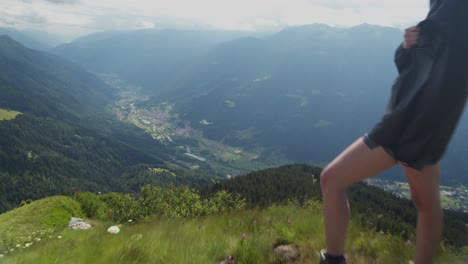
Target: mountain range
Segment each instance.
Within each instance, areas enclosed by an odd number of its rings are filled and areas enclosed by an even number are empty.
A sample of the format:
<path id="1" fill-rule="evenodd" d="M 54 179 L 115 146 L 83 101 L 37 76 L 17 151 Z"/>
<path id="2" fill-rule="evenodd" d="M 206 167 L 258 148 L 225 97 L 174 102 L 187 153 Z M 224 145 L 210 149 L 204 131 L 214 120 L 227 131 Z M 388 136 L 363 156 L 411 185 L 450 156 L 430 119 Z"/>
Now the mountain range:
<path id="1" fill-rule="evenodd" d="M 267 164 L 266 159 L 276 152 L 290 162 L 303 162 L 324 166 L 354 139 L 367 132 L 383 113 L 396 71 L 392 62 L 394 48 L 399 45 L 402 32 L 397 29 L 364 24 L 348 29 L 316 24 L 285 29 L 277 33 L 249 35 L 244 32 L 153 30 L 97 33 L 56 48 L 50 53 L 28 48 L 6 35 L 0 36 L 0 115 L 15 113 L 13 118 L 0 116 L 0 211 L 6 210 L 28 198 L 34 199 L 57 193 L 71 193 L 78 190 L 105 191 L 137 191 L 143 185 L 149 183 L 159 185 L 178 184 L 201 185 L 227 175 L 201 156 L 205 155 L 218 160 L 225 154 L 223 166 L 237 168 L 231 164 L 238 153 L 249 152 L 246 163 Z M 103 73 L 112 74 L 137 87 L 146 100 L 137 100 L 129 107 L 152 109 L 162 104 L 171 106 L 173 113 L 167 118 L 178 124 L 176 129 L 194 128 L 210 141 L 201 142 L 184 136 L 174 137 L 174 143 L 161 142 L 135 125 L 118 121 L 109 109 L 122 92 L 101 79 Z M 468 131 L 467 115 L 462 119 L 444 161 L 442 183 L 448 185 L 467 184 L 465 161 L 468 156 L 468 142 L 464 136 Z M 394 169 L 384 175 L 394 180 L 402 179 L 401 173 Z M 207 142 L 220 142 L 216 147 L 190 151 Z M 233 146 L 230 153 L 222 153 L 223 147 Z M 212 148 L 222 149 L 212 154 Z"/>
<path id="2" fill-rule="evenodd" d="M 151 102 L 146 102 L 140 107 L 150 107 L 165 102 L 171 103 L 183 119 L 189 121 L 191 126 L 202 131 L 205 137 L 230 145 L 247 149 L 264 148 L 264 154 L 278 151 L 286 156 L 291 162 L 305 162 L 323 166 L 354 140 L 367 132 L 383 116 L 393 81 L 397 75 L 393 60 L 394 52 L 402 40 L 402 31 L 398 29 L 364 24 L 350 28 L 338 28 L 320 24 L 288 28 L 274 34 L 221 39 L 205 33 L 182 32 L 167 30 L 155 30 L 126 33 L 100 33 L 55 49 L 54 53 L 67 58 L 95 72 L 114 73 L 131 83 L 141 86 L 145 94 L 151 97 Z M 446 185 L 467 184 L 468 169 L 462 165 L 468 157 L 468 140 L 462 136 L 468 133 L 468 116 L 464 115 L 443 163 L 444 174 L 442 181 Z M 394 169 L 384 175 L 392 179 L 404 180 L 402 174 Z"/>

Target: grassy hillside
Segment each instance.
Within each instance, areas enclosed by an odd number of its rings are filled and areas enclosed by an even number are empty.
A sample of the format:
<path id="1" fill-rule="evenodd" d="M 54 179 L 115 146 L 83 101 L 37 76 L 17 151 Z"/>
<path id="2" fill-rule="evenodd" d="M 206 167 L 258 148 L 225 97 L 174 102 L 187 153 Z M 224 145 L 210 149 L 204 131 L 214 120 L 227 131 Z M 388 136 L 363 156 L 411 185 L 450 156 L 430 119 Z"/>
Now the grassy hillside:
<path id="1" fill-rule="evenodd" d="M 226 190 L 230 193 L 239 194 L 246 199 L 249 206 L 267 206 L 293 199 L 301 203 L 308 199 L 321 200 L 319 178 L 321 168 L 299 164 L 297 165 L 288 165 L 254 172 L 215 184 L 206 189 L 202 190 L 202 194 L 207 194 L 221 190 Z M 397 197 L 379 188 L 360 183 L 352 186 L 348 192 L 352 214 L 368 229 L 387 232 L 395 235 L 399 235 L 406 239 L 414 239 L 416 220 L 417 220 L 416 209 L 410 200 Z M 449 244 L 459 247 L 468 246 L 468 214 L 444 209 L 444 240 Z"/>
<path id="2" fill-rule="evenodd" d="M 10 120 L 14 119 L 20 114 L 21 114 L 20 112 L 8 110 L 6 109 L 1 109 L 0 107 L 0 121 L 6 120 Z"/>
<path id="3" fill-rule="evenodd" d="M 110 191 L 129 192 L 138 191 L 141 186 L 147 183 L 163 185 L 173 183 L 196 184 L 209 181 L 210 174 L 186 169 L 170 168 L 165 164 L 176 154 L 135 126 L 122 123 L 106 111 L 106 106 L 115 99 L 114 90 L 97 77 L 66 60 L 48 53 L 29 49 L 7 36 L 0 36 L 0 109 L 11 109 L 24 113 L 14 118 L 17 113 L 0 110 L 0 213 L 14 208 L 23 200 L 30 199 L 34 200 L 63 193 L 71 193 L 82 190 L 106 192 Z M 177 175 L 168 179 L 148 173 L 148 169 L 154 167 L 166 169 Z"/>
<path id="4" fill-rule="evenodd" d="M 258 264 L 273 263 L 316 263 L 317 253 L 324 245 L 323 220 L 319 209 L 314 206 L 302 207 L 289 205 L 287 206 L 272 206 L 263 210 L 250 210 L 229 214 L 189 220 L 166 220 L 150 223 L 123 226 L 120 234 L 114 235 L 106 233 L 108 224 L 97 223 L 92 230 L 83 231 L 63 230 L 60 240 L 55 237 L 37 245 L 5 255 L 3 263 L 154 263 L 213 263 L 231 256 L 236 259 L 236 263 Z M 351 263 L 408 263 L 414 252 L 414 245 L 408 245 L 400 238 L 389 235 L 369 232 L 353 222 L 350 229 L 347 251 Z M 279 244 L 296 244 L 301 254 L 295 262 L 280 262 L 279 255 L 274 254 L 273 247 Z M 436 263 L 466 263 L 464 259 L 447 250 L 440 252 Z"/>
<path id="5" fill-rule="evenodd" d="M 216 263 L 233 255 L 236 264 L 294 263 L 299 264 L 317 262 L 317 252 L 325 246 L 321 200 L 313 194 L 300 195 L 307 188 L 316 189 L 315 174 L 319 168 L 301 165 L 292 165 L 258 172 L 236 178 L 227 182 L 247 181 L 254 186 L 255 181 L 269 191 L 261 193 L 261 197 L 275 196 L 266 203 L 259 199 L 255 206 L 248 188 L 244 199 L 222 188 L 209 194 L 185 187 L 162 188 L 148 185 L 142 188 L 139 193 L 130 194 L 110 193 L 97 195 L 92 193 L 76 193 L 73 199 L 61 196 L 48 198 L 28 204 L 0 216 L 0 263 L 207 263 Z M 374 222 L 373 214 L 381 214 L 381 210 L 387 211 L 378 218 L 387 219 L 391 225 L 411 226 L 404 212 L 406 208 L 401 208 L 401 219 L 386 217 L 395 209 L 394 204 L 375 189 L 361 185 L 351 196 L 355 208 L 360 203 L 367 208 L 353 211 L 346 248 L 350 263 L 407 263 L 415 253 L 414 236 L 407 237 L 391 228 L 387 231 L 383 222 Z M 462 240 L 448 233 L 454 244 L 442 243 L 435 263 L 466 263 L 468 259 L 468 249 Z M 81 231 L 65 229 L 70 216 L 85 216 L 93 226 L 92 230 Z M 286 261 L 273 250 L 279 245 L 293 245 L 299 252 L 295 259 Z M 446 212 L 446 229 L 455 230 L 463 236 L 465 229 L 454 224 L 451 219 L 460 218 Z M 275 179 L 297 178 L 295 183 L 284 182 L 283 186 L 290 194 L 276 192 Z M 120 234 L 112 235 L 106 232 L 107 227 L 123 222 Z M 384 200 L 380 207 L 364 200 Z M 300 182 L 306 178 L 312 182 L 312 187 Z M 294 185 L 307 187 L 290 190 Z M 256 178 L 263 173 L 264 179 Z M 369 225 L 370 220 L 375 225 Z"/>
<path id="6" fill-rule="evenodd" d="M 35 242 L 39 239 L 43 239 L 56 232 L 62 230 L 66 227 L 71 216 L 78 217 L 84 216 L 79 203 L 68 197 L 60 196 L 56 196 L 32 202 L 14 210 L 0 215 L 0 253 L 4 252 L 9 248 L 15 248 L 19 242 L 22 246 L 29 242 Z"/>

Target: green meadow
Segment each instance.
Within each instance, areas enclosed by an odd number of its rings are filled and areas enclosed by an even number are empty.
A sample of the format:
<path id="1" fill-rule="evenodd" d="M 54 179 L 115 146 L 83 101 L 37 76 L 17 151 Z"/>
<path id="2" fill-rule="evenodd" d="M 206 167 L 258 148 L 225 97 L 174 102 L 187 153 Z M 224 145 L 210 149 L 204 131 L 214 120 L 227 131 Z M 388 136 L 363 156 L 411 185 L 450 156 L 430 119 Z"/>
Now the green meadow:
<path id="1" fill-rule="evenodd" d="M 274 205 L 264 209 L 252 209 L 188 219 L 184 218 L 153 220 L 149 222 L 136 223 L 132 221 L 122 225 L 120 234 L 110 234 L 105 230 L 114 223 L 87 219 L 94 227 L 89 230 L 68 230 L 64 220 L 81 213 L 72 199 L 64 197 L 52 197 L 37 201 L 7 213 L 0 215 L 0 235 L 8 233 L 10 238 L 16 236 L 20 237 L 45 228 L 54 228 L 54 232 L 36 236 L 40 241 L 34 240 L 31 246 L 24 248 L 25 240 L 15 241 L 3 253 L 0 263 L 35 263 L 39 264 L 62 263 L 196 263 L 215 263 L 232 256 L 237 264 L 272 263 L 318 263 L 318 251 L 325 246 L 322 215 L 319 204 L 312 202 L 300 207 L 294 204 L 282 205 Z M 400 238 L 392 235 L 365 230 L 356 221 L 352 221 L 348 236 L 347 253 L 350 263 L 408 263 L 414 253 L 414 245 L 407 243 Z M 448 249 L 441 248 L 435 263 L 466 263 L 467 258 Z M 288 260 L 274 252 L 275 245 L 294 244 L 299 250 L 299 255 L 293 260 Z"/>

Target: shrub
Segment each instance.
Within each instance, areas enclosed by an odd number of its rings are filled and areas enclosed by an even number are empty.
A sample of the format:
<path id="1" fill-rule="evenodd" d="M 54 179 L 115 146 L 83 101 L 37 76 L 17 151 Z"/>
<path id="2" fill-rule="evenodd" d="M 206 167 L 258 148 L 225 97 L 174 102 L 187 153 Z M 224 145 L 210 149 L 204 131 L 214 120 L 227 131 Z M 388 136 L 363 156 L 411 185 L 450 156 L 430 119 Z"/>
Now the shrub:
<path id="1" fill-rule="evenodd" d="M 129 194 L 122 194 L 111 192 L 99 196 L 100 200 L 106 204 L 106 208 L 104 212 L 106 219 L 114 222 L 118 222 L 122 223 L 126 222 L 130 219 L 135 220 L 141 219 L 142 215 L 140 208 L 141 208 L 133 196 Z"/>
<path id="2" fill-rule="evenodd" d="M 229 212 L 235 210 L 241 210 L 245 208 L 247 203 L 245 199 L 243 199 L 239 193 L 234 196 L 225 190 L 217 191 L 209 200 L 205 200 L 204 206 L 206 214 L 210 215 L 211 214 L 217 214 Z"/>
<path id="3" fill-rule="evenodd" d="M 106 205 L 103 201 L 99 199 L 99 196 L 93 193 L 89 192 L 83 192 L 79 193 L 75 193 L 74 197 L 73 198 L 80 203 L 82 209 L 88 218 L 105 219 L 104 212 L 106 209 Z"/>
<path id="4" fill-rule="evenodd" d="M 224 190 L 214 193 L 211 198 L 203 200 L 198 191 L 191 189 L 187 186 L 175 187 L 164 189 L 149 185 L 142 187 L 138 196 L 129 194 L 111 193 L 97 195 L 87 192 L 81 193 L 77 193 L 73 196 L 81 205 L 84 211 L 88 217 L 109 221 L 124 223 L 131 219 L 134 221 L 146 221 L 154 219 L 193 218 L 207 215 L 224 213 L 244 209 L 246 205 L 246 200 L 242 198 L 239 194 L 233 195 Z"/>

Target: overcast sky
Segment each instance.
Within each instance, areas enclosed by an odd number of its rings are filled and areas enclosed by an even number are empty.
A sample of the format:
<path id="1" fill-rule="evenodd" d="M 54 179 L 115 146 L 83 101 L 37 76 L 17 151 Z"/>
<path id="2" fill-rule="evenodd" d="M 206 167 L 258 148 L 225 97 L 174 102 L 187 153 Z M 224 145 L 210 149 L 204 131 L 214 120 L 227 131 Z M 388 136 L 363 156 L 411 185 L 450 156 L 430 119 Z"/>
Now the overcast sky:
<path id="1" fill-rule="evenodd" d="M 393 26 L 402 28 L 414 24 L 423 19 L 428 10 L 428 0 L 0 0 L 0 27 L 13 27 L 19 29 L 31 29 L 42 30 L 56 34 L 81 35 L 97 31 L 138 29 L 143 28 L 210 28 L 240 30 L 276 30 L 288 26 L 301 25 L 315 23 L 324 23 L 337 26 L 350 26 L 366 22 L 372 24 Z"/>

